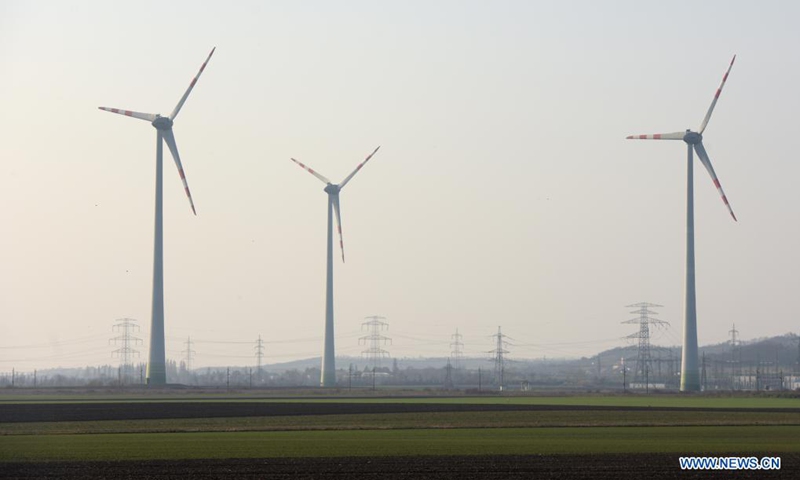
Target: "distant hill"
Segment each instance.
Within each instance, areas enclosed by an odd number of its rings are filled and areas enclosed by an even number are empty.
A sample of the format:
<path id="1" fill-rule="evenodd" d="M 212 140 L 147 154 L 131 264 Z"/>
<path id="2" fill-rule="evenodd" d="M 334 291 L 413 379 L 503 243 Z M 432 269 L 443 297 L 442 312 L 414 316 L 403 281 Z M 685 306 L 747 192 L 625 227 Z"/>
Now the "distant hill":
<path id="1" fill-rule="evenodd" d="M 419 369 L 430 368 L 444 368 L 449 358 L 443 357 L 402 357 L 397 359 L 393 358 L 385 359 L 380 366 L 392 369 L 396 360 L 398 369 L 415 368 Z M 280 363 L 270 364 L 263 367 L 266 371 L 278 373 L 294 369 L 302 371 L 308 368 L 320 368 L 321 357 L 310 358 Z M 336 363 L 337 369 L 346 369 L 352 364 L 355 370 L 364 370 L 369 364 L 365 358 L 359 357 L 336 357 Z M 487 368 L 492 368 L 492 360 L 488 358 L 468 358 L 462 359 L 462 367 L 470 369 Z"/>
<path id="2" fill-rule="evenodd" d="M 743 363 L 775 362 L 777 357 L 778 364 L 788 366 L 796 365 L 800 354 L 800 345 L 797 333 L 788 333 L 780 336 L 756 339 L 742 342 L 738 348 L 739 361 Z M 639 348 L 635 345 L 610 348 L 590 357 L 519 359 L 512 357 L 508 359 L 508 368 L 526 368 L 549 367 L 557 365 L 595 365 L 599 357 L 601 370 L 611 369 L 619 365 L 623 357 L 632 367 Z M 386 359 L 381 365 L 392 370 L 395 360 L 399 369 L 413 368 L 417 369 L 434 368 L 445 368 L 448 357 L 399 357 Z M 293 361 L 264 365 L 264 370 L 277 373 L 293 370 L 319 369 L 321 361 L 320 357 L 313 357 Z M 729 342 L 700 346 L 700 354 L 705 353 L 707 359 L 718 361 L 729 361 L 733 352 Z M 667 362 L 671 360 L 677 362 L 681 356 L 681 346 L 660 346 L 652 345 L 651 350 L 651 358 Z M 493 368 L 493 362 L 487 353 L 487 357 L 465 358 L 461 361 L 462 368 L 473 370 Z M 355 370 L 364 370 L 368 365 L 367 359 L 360 357 L 336 357 L 337 369 L 346 369 L 352 364 Z"/>
<path id="3" fill-rule="evenodd" d="M 704 353 L 708 360 L 720 362 L 730 361 L 735 358 L 743 364 L 769 363 L 783 366 L 787 368 L 797 366 L 800 359 L 800 339 L 797 334 L 788 333 L 780 336 L 759 338 L 741 342 L 736 349 L 728 342 L 700 346 L 699 350 L 701 357 Z M 627 346 L 606 350 L 584 360 L 596 360 L 599 355 L 602 364 L 619 363 L 623 357 L 628 361 L 635 361 L 638 350 L 637 346 Z M 665 347 L 651 346 L 651 358 L 664 360 L 681 358 L 681 346 Z"/>

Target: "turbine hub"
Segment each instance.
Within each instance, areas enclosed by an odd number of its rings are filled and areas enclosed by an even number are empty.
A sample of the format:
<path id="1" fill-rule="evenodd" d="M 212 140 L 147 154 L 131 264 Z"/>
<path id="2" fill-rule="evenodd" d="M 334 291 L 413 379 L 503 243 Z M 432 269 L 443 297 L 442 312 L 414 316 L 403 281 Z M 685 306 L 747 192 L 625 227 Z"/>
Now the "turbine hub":
<path id="1" fill-rule="evenodd" d="M 339 193 L 340 189 L 339 185 L 329 184 L 324 188 L 325 193 L 332 194 L 334 195 Z"/>
<path id="2" fill-rule="evenodd" d="M 702 140 L 702 134 L 688 130 L 686 130 L 686 134 L 684 135 L 683 139 L 687 144 L 694 145 L 700 143 Z"/>
<path id="3" fill-rule="evenodd" d="M 155 128 L 161 130 L 168 130 L 172 128 L 174 122 L 170 118 L 157 115 L 157 118 L 151 123 Z"/>

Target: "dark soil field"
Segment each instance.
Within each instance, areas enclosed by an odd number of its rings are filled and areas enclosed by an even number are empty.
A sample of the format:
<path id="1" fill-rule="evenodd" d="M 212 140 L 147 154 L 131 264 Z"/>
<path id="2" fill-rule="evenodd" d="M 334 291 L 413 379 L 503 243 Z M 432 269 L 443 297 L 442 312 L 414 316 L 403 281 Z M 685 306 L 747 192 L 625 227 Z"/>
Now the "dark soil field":
<path id="1" fill-rule="evenodd" d="M 781 471 L 681 471 L 678 465 L 678 456 L 673 454 L 619 455 L 486 456 L 416 457 L 389 457 L 367 458 L 362 457 L 204 460 L 128 462 L 62 462 L 39 464 L 1 464 L 0 477 L 26 479 L 157 479 L 191 478 L 196 479 L 316 479 L 345 480 L 362 478 L 386 480 L 415 479 L 449 480 L 484 479 L 548 479 L 552 478 L 591 479 L 651 480 L 662 479 L 747 479 L 751 478 L 790 479 L 797 478 L 800 465 L 800 455 L 783 455 Z"/>
<path id="2" fill-rule="evenodd" d="M 724 408 L 643 407 L 501 404 L 349 403 L 316 403 L 228 402 L 158 402 L 136 403 L 109 402 L 105 403 L 68 403 L 30 404 L 20 403 L 0 405 L 0 423 L 80 421 L 203 418 L 357 414 L 445 412 L 530 411 L 646 411 L 650 412 L 683 411 L 737 412 L 742 409 Z M 778 408 L 752 408 L 748 412 L 800 413 L 800 409 Z"/>

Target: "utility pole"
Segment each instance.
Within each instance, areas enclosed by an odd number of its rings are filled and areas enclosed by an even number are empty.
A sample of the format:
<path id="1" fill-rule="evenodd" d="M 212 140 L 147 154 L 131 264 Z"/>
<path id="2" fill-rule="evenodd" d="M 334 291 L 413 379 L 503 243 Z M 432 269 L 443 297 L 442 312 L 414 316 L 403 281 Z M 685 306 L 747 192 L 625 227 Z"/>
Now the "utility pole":
<path id="1" fill-rule="evenodd" d="M 359 338 L 359 345 L 370 345 L 367 349 L 362 351 L 362 355 L 366 356 L 368 361 L 368 365 L 372 366 L 373 372 L 378 368 L 380 368 L 382 359 L 389 356 L 389 352 L 381 348 L 381 345 L 391 344 L 391 338 L 384 336 L 380 332 L 388 329 L 388 323 L 385 322 L 385 317 L 377 316 L 364 317 L 367 321 L 362 323 L 362 330 L 366 327 L 370 334 Z"/>
<path id="2" fill-rule="evenodd" d="M 352 382 L 353 368 L 353 364 L 351 363 L 349 364 L 348 377 L 348 391 L 352 391 Z"/>
<path id="3" fill-rule="evenodd" d="M 795 367 L 795 371 L 797 375 L 800 375 L 800 335 L 798 335 L 798 347 L 797 358 Z"/>
<path id="4" fill-rule="evenodd" d="M 765 371 L 761 368 L 762 364 L 760 357 L 760 353 L 756 353 L 756 391 L 760 391 L 762 384 L 762 375 Z"/>
<path id="5" fill-rule="evenodd" d="M 597 382 L 600 383 L 602 378 L 601 356 L 598 352 L 597 359 Z"/>
<path id="6" fill-rule="evenodd" d="M 137 345 L 142 344 L 142 340 L 134 336 L 134 332 L 139 331 L 139 326 L 135 323 L 136 319 L 126 318 L 115 320 L 116 324 L 112 327 L 112 331 L 119 332 L 119 335 L 109 339 L 109 344 L 121 344 L 121 347 L 111 352 L 113 357 L 117 356 L 120 360 L 120 384 L 122 384 L 125 376 L 132 375 L 133 364 L 132 363 L 133 357 L 139 357 L 139 352 L 133 348 Z"/>
<path id="7" fill-rule="evenodd" d="M 184 343 L 186 345 L 186 349 L 182 351 L 186 357 L 186 366 L 187 372 L 191 372 L 193 367 L 193 360 L 196 353 L 192 348 L 193 341 L 192 343 L 190 335 Z"/>
<path id="8" fill-rule="evenodd" d="M 248 368 L 249 374 L 249 387 L 251 390 L 253 386 L 252 381 L 252 368 L 250 367 Z"/>
<path id="9" fill-rule="evenodd" d="M 623 392 L 627 392 L 626 373 L 626 369 L 625 365 L 624 356 L 621 360 L 621 364 L 623 376 Z"/>
<path id="10" fill-rule="evenodd" d="M 260 382 L 262 381 L 262 365 L 264 354 L 264 343 L 262 339 L 260 334 L 256 342 L 255 351 L 256 349 L 255 355 L 257 359 L 257 381 Z"/>
<path id="11" fill-rule="evenodd" d="M 703 350 L 702 357 L 702 362 L 701 379 L 701 383 L 703 391 L 707 391 L 707 379 L 706 360 L 705 353 Z"/>
<path id="12" fill-rule="evenodd" d="M 463 347 L 464 345 L 462 341 L 463 336 L 459 333 L 457 328 L 456 333 L 451 336 L 452 342 L 450 343 L 451 351 L 451 357 L 453 361 L 453 367 L 458 371 L 462 367 L 463 351 Z"/>
<path id="13" fill-rule="evenodd" d="M 625 337 L 627 339 L 634 339 L 638 340 L 638 349 L 634 374 L 634 382 L 639 383 L 644 382 L 646 393 L 649 393 L 649 375 L 652 370 L 652 366 L 650 338 L 650 332 L 651 326 L 658 327 L 669 326 L 669 323 L 652 317 L 658 313 L 649 309 L 649 307 L 662 307 L 660 305 L 644 302 L 625 306 L 628 308 L 638 308 L 630 313 L 639 313 L 639 317 L 622 322 L 624 324 L 638 324 L 639 328 L 637 332 Z"/>
<path id="14" fill-rule="evenodd" d="M 37 386 L 37 371 L 35 368 L 34 373 L 34 388 L 38 387 Z"/>
<path id="15" fill-rule="evenodd" d="M 448 357 L 446 368 L 446 374 L 445 378 L 444 387 L 447 390 L 452 390 L 454 387 L 452 376 L 452 371 L 453 367 L 452 366 L 449 358 Z"/>
<path id="16" fill-rule="evenodd" d="M 504 388 L 505 354 L 511 353 L 504 348 L 510 344 L 506 341 L 504 339 L 509 337 L 503 334 L 499 325 L 498 328 L 498 333 L 491 336 L 496 339 L 496 348 L 488 353 L 494 354 L 495 377 L 501 392 Z"/>

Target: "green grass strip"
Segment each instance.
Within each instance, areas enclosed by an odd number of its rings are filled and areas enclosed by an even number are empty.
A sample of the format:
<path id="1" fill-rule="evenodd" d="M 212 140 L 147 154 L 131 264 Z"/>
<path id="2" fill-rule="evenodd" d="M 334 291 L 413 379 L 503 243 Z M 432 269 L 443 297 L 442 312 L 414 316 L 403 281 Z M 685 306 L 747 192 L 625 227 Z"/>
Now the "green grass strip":
<path id="1" fill-rule="evenodd" d="M 0 461 L 102 461 L 125 460 L 294 457 L 438 455 L 557 454 L 651 453 L 743 453 L 776 454 L 787 452 L 800 452 L 800 426 L 739 426 L 733 427 L 641 427 L 466 429 L 441 430 L 437 429 L 273 432 L 192 433 L 0 436 Z"/>
<path id="2" fill-rule="evenodd" d="M 490 412 L 442 412 L 321 415 L 241 417 L 170 419 L 83 421 L 12 423 L 0 423 L 0 435 L 44 435 L 61 434 L 213 432 L 308 430 L 358 430 L 431 428 L 507 428 L 605 426 L 713 426 L 800 425 L 800 414 L 789 412 L 721 412 L 671 411 L 654 413 L 647 411 L 630 411 L 622 413 L 617 411 L 532 411 Z"/>

